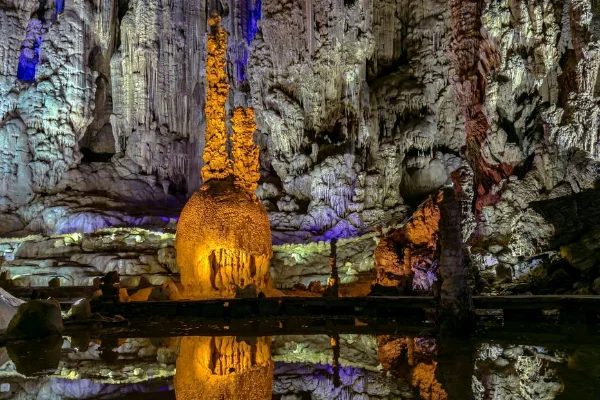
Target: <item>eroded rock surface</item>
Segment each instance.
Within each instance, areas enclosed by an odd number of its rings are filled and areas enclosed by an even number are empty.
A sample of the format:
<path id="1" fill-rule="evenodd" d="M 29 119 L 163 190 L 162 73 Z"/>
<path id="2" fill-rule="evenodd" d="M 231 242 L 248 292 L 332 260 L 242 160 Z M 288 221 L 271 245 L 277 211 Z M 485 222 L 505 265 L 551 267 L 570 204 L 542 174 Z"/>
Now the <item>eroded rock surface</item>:
<path id="1" fill-rule="evenodd" d="M 525 0 L 489 2 L 386 0 L 364 2 L 329 0 L 294 2 L 286 0 L 243 1 L 225 6 L 205 1 L 168 3 L 64 0 L 1 0 L 0 31 L 6 39 L 0 47 L 0 233 L 6 234 L 91 232 L 112 226 L 171 227 L 186 200 L 200 185 L 207 124 L 205 103 L 207 60 L 204 54 L 211 11 L 218 12 L 229 35 L 224 54 L 229 72 L 225 116 L 238 107 L 254 108 L 258 131 L 255 142 L 260 148 L 260 179 L 255 193 L 268 211 L 275 244 L 358 237 L 380 227 L 402 222 L 414 206 L 448 182 L 454 171 L 468 163 L 473 175 L 470 223 L 462 236 L 470 240 L 472 264 L 485 275 L 485 290 L 496 291 L 496 281 L 506 282 L 531 273 L 549 248 L 555 228 L 529 207 L 532 202 L 555 199 L 595 188 L 599 177 L 598 70 L 600 63 L 599 8 L 592 0 L 531 2 Z M 565 258 L 592 281 L 598 277 L 598 265 L 584 265 L 567 254 Z"/>

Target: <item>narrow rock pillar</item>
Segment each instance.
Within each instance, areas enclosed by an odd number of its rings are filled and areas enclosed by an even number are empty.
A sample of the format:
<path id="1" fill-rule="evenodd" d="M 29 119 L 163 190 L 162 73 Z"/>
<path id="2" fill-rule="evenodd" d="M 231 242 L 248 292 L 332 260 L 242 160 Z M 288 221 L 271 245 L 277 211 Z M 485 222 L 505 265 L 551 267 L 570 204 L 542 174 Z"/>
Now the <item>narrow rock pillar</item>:
<path id="1" fill-rule="evenodd" d="M 330 243 L 331 248 L 330 253 L 329 259 L 330 271 L 330 278 L 329 278 L 327 294 L 332 297 L 339 297 L 339 275 L 337 265 L 337 239 L 332 239 Z"/>
<path id="2" fill-rule="evenodd" d="M 467 281 L 467 270 L 466 265 L 463 261 L 462 248 L 462 235 L 460 190 L 455 192 L 451 187 L 443 190 L 443 199 L 439 205 L 440 213 L 439 231 L 441 248 L 440 267 L 440 272 L 442 279 L 440 302 L 440 320 L 442 333 L 468 334 L 473 326 L 473 314 L 471 297 Z"/>

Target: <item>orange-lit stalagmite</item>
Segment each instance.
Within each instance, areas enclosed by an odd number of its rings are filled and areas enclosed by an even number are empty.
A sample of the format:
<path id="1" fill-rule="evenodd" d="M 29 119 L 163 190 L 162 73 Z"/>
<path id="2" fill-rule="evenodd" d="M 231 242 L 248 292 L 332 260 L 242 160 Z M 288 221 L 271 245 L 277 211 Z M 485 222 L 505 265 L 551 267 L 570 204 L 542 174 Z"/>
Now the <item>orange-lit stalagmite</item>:
<path id="1" fill-rule="evenodd" d="M 179 354 L 177 359 L 174 383 L 177 400 L 267 400 L 272 398 L 273 373 L 273 363 L 270 356 L 271 337 L 252 338 L 247 342 L 239 340 L 234 337 L 184 337 L 181 342 Z"/>
<path id="2" fill-rule="evenodd" d="M 254 110 L 247 108 L 237 108 L 232 119 L 233 130 L 232 147 L 234 159 L 233 168 L 226 149 L 227 133 L 225 129 L 225 104 L 228 86 L 225 71 L 225 51 L 227 34 L 219 25 L 219 17 L 212 17 L 210 23 L 212 32 L 208 39 L 206 116 L 207 120 L 206 146 L 204 152 L 205 165 L 202 171 L 204 185 L 194 193 L 182 211 L 178 225 L 175 245 L 184 298 L 233 297 L 236 293 L 255 294 L 271 287 L 269 268 L 272 251 L 270 225 L 267 213 L 254 193 L 259 178 L 258 167 L 259 150 L 252 140 L 256 125 L 254 121 Z M 247 286 L 253 286 L 245 291 L 238 290 Z"/>
<path id="3" fill-rule="evenodd" d="M 240 187 L 246 190 L 253 196 L 257 187 L 258 181 L 260 177 L 259 170 L 259 147 L 253 143 L 253 137 L 257 127 L 254 116 L 256 114 L 252 108 L 245 108 L 239 107 L 234 110 L 233 115 L 231 119 L 233 134 L 231 138 L 232 143 L 233 165 L 233 173 L 235 177 L 235 184 Z"/>
<path id="4" fill-rule="evenodd" d="M 221 296 L 234 297 L 236 286 L 243 287 L 254 283 L 259 291 L 270 287 L 269 264 L 272 252 L 270 227 L 267 213 L 259 202 L 255 200 L 244 190 L 236 186 L 229 180 L 212 180 L 194 193 L 182 211 L 178 225 L 175 246 L 177 253 L 177 261 L 184 290 L 183 297 L 190 298 L 215 297 Z"/>
<path id="5" fill-rule="evenodd" d="M 226 68 L 227 32 L 220 25 L 220 16 L 213 15 L 209 21 L 211 31 L 207 38 L 206 81 L 207 90 L 205 111 L 206 125 L 206 143 L 203 156 L 205 164 L 202 170 L 202 178 L 204 182 L 214 179 L 222 179 L 231 174 L 231 162 L 228 157 L 227 150 L 227 134 L 225 121 L 226 113 L 225 105 L 228 96 L 229 86 Z"/>

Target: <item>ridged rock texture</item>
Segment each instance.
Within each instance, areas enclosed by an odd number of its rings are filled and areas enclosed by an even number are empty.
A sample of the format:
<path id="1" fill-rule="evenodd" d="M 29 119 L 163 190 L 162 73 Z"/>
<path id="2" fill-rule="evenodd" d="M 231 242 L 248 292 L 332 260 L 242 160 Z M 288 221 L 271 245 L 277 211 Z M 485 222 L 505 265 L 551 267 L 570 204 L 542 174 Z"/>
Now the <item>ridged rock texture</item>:
<path id="1" fill-rule="evenodd" d="M 271 337 L 250 338 L 248 343 L 239 338 L 226 337 L 185 337 L 181 340 L 174 381 L 175 391 L 177 400 L 194 400 L 198 399 L 213 400 L 227 399 L 232 400 L 265 400 L 272 397 L 273 377 L 273 363 L 271 359 Z"/>
<path id="2" fill-rule="evenodd" d="M 205 111 L 206 125 L 206 138 L 203 157 L 205 164 L 202 170 L 202 178 L 205 182 L 211 179 L 223 179 L 231 175 L 231 161 L 228 156 L 227 148 L 226 111 L 225 106 L 229 90 L 229 85 L 226 70 L 226 58 L 227 32 L 220 26 L 220 17 L 214 16 L 209 22 L 211 32 L 208 36 L 206 43 L 207 58 L 206 63 L 206 83 L 207 87 Z M 255 133 L 253 129 L 251 136 Z"/>
<path id="3" fill-rule="evenodd" d="M 271 237 L 268 216 L 260 203 L 252 199 L 246 191 L 234 185 L 230 181 L 212 180 L 194 193 L 182 211 L 178 225 L 175 243 L 178 269 L 185 289 L 184 296 L 191 298 L 221 296 L 233 297 L 235 293 L 235 285 L 241 287 L 253 284 L 260 290 L 268 289 L 271 283 L 269 264 L 272 254 Z"/>
<path id="4" fill-rule="evenodd" d="M 235 178 L 235 184 L 244 189 L 254 197 L 260 177 L 259 170 L 259 148 L 253 142 L 253 138 L 257 128 L 255 120 L 255 113 L 253 109 L 239 107 L 234 110 L 233 115 L 231 119 L 233 135 L 231 136 L 233 161 L 233 174 Z"/>
<path id="5" fill-rule="evenodd" d="M 452 173 L 467 163 L 473 176 L 468 184 L 475 206 L 467 212 L 471 259 L 488 284 L 495 282 L 499 270 L 509 280 L 519 279 L 546 262 L 555 228 L 528 204 L 575 194 L 595 187 L 599 175 L 598 68 L 600 64 L 599 6 L 591 0 L 438 1 L 428 0 L 262 0 L 213 1 L 99 0 L 0 0 L 0 84 L 0 232 L 60 234 L 94 230 L 112 225 L 152 225 L 156 219 L 175 217 L 187 199 L 204 183 L 200 177 L 204 163 L 219 163 L 218 176 L 227 171 L 222 139 L 214 155 L 205 139 L 229 128 L 227 123 L 207 133 L 211 118 L 205 107 L 212 66 L 205 57 L 211 12 L 218 13 L 228 34 L 226 48 L 221 46 L 229 76 L 227 82 L 219 82 L 226 117 L 237 107 L 253 108 L 258 129 L 254 139 L 260 150 L 259 179 L 255 193 L 268 211 L 274 243 L 297 243 L 358 236 L 403 220 L 417 204 L 449 182 Z M 600 270 L 596 264 L 590 278 L 598 277 Z"/>

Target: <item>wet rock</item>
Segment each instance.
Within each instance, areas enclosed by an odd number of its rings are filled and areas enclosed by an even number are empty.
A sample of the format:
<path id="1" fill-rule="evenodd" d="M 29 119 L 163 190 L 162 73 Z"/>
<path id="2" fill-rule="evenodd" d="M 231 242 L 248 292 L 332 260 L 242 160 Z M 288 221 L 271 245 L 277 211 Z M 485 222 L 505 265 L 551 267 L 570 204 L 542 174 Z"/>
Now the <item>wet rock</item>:
<path id="1" fill-rule="evenodd" d="M 308 290 L 313 293 L 322 293 L 324 289 L 320 281 L 311 281 L 308 287 Z"/>
<path id="2" fill-rule="evenodd" d="M 250 284 L 242 288 L 238 287 L 235 287 L 235 298 L 256 298 L 258 295 L 258 289 L 255 284 Z"/>
<path id="3" fill-rule="evenodd" d="M 19 338 L 17 339 L 40 337 L 55 334 L 61 334 L 63 330 L 63 323 L 61 313 L 60 305 L 57 300 L 52 299 L 48 300 L 32 300 L 19 306 L 16 314 L 9 323 L 7 330 L 7 336 L 11 338 Z"/>
<path id="4" fill-rule="evenodd" d="M 368 295 L 371 296 L 396 296 L 400 293 L 398 293 L 398 288 L 394 286 L 390 286 L 378 284 L 377 283 L 372 285 L 371 284 L 371 289 Z"/>
<path id="5" fill-rule="evenodd" d="M 88 299 L 79 299 L 74 303 L 70 309 L 67 314 L 67 318 L 75 320 L 86 320 L 90 319 L 92 315 L 90 303 Z"/>
<path id="6" fill-rule="evenodd" d="M 307 289 L 306 285 L 305 285 L 302 283 L 298 283 L 294 285 L 292 289 L 295 290 L 302 291 L 306 291 Z"/>
<path id="7" fill-rule="evenodd" d="M 61 286 L 60 278 L 56 277 L 54 278 L 53 278 L 49 281 L 48 286 L 51 288 L 57 288 Z"/>

